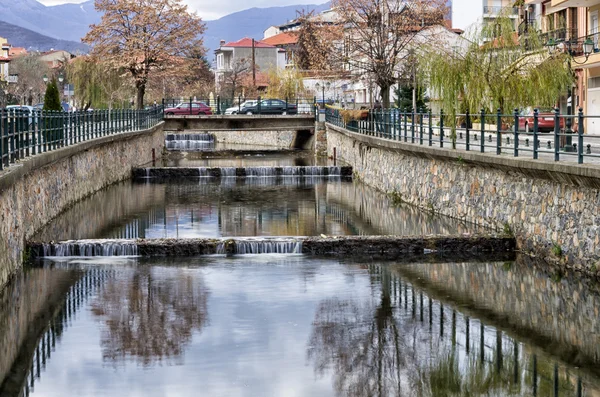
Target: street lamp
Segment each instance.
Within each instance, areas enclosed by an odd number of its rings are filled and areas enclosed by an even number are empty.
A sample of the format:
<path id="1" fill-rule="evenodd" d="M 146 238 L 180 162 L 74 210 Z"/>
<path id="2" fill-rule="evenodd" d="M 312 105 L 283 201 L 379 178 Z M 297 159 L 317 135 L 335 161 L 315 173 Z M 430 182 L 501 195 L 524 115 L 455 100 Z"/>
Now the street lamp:
<path id="1" fill-rule="evenodd" d="M 43 80 L 45 84 L 47 84 L 49 80 L 46 74 L 43 75 Z"/>
<path id="2" fill-rule="evenodd" d="M 587 61 L 594 50 L 595 44 L 588 36 L 582 43 L 583 56 L 586 58 L 582 62 L 578 62 L 575 58 L 577 56 L 577 52 L 573 48 L 573 44 L 577 44 L 577 41 L 568 40 L 564 42 L 559 43 L 551 37 L 546 46 L 551 54 L 559 48 L 567 54 L 568 69 L 571 70 L 571 63 L 582 65 L 587 62 Z M 565 123 L 565 134 L 571 134 L 574 132 L 571 128 L 573 122 L 572 118 L 573 114 L 573 85 L 570 84 L 567 93 L 567 119 Z M 567 135 L 564 148 L 565 152 L 574 152 L 575 148 L 573 145 L 573 141 L 571 136 Z"/>
<path id="3" fill-rule="evenodd" d="M 329 90 L 330 86 L 331 86 L 330 82 L 329 82 L 321 84 L 317 83 L 316 83 L 315 87 L 317 91 L 321 88 L 322 90 L 322 100 L 323 108 L 325 108 L 325 89 Z"/>

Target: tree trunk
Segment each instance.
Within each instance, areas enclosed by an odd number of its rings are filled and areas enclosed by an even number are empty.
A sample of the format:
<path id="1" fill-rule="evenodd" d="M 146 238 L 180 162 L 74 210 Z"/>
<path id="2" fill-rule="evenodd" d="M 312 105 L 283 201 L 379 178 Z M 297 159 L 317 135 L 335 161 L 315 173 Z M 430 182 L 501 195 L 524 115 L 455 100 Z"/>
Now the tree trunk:
<path id="1" fill-rule="evenodd" d="M 388 84 L 386 85 L 380 85 L 382 103 L 382 107 L 385 109 L 390 108 L 390 85 Z"/>
<path id="2" fill-rule="evenodd" d="M 144 109 L 144 102 L 145 88 L 145 83 L 140 82 L 136 84 L 137 92 L 136 103 L 136 107 L 139 111 L 140 110 Z"/>

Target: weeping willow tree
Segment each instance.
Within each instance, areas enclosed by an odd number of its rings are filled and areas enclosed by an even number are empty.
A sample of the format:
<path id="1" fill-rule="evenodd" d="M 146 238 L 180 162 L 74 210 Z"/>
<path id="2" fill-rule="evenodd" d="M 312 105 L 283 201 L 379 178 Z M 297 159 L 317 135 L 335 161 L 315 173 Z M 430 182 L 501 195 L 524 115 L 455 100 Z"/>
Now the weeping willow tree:
<path id="1" fill-rule="evenodd" d="M 540 36 L 535 31 L 519 38 L 515 32 L 513 19 L 502 16 L 493 23 L 484 24 L 465 36 L 470 40 L 463 46 L 456 46 L 450 49 L 441 46 L 421 52 L 420 60 L 422 79 L 426 81 L 433 95 L 437 97 L 442 107 L 452 121 L 458 113 L 466 111 L 477 112 L 481 109 L 490 112 L 498 109 L 504 114 L 511 114 L 514 109 L 529 106 L 553 107 L 560 96 L 574 81 L 574 74 L 570 68 L 565 53 L 549 54 Z M 455 139 L 456 124 L 451 123 L 453 142 Z"/>
<path id="2" fill-rule="evenodd" d="M 90 107 L 111 109 L 116 104 L 133 97 L 135 94 L 130 83 L 130 79 L 122 70 L 116 69 L 105 63 L 103 63 L 93 57 L 88 56 L 86 57 L 80 57 L 67 65 L 67 79 L 75 86 L 75 99 L 79 103 L 81 108 L 86 109 Z"/>
<path id="3" fill-rule="evenodd" d="M 282 70 L 270 69 L 268 72 L 268 87 L 266 97 L 293 100 L 301 96 L 304 92 L 304 87 L 302 77 L 296 70 L 292 69 Z"/>

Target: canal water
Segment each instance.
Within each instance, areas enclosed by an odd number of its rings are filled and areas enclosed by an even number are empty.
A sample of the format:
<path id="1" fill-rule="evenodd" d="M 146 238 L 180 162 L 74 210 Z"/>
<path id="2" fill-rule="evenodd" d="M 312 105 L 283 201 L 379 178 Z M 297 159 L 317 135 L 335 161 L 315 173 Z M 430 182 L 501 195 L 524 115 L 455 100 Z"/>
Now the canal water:
<path id="1" fill-rule="evenodd" d="M 433 258 L 424 264 L 363 259 L 358 255 L 332 259 L 295 254 L 221 255 L 190 258 L 85 257 L 46 258 L 26 267 L 0 294 L 0 396 L 353 396 L 600 396 L 600 316 L 600 291 L 597 286 L 548 272 L 523 258 L 513 262 L 443 262 Z M 39 232 L 33 240 L 46 242 L 87 239 L 180 238 L 205 237 L 389 235 L 463 234 L 483 231 L 478 227 L 415 210 L 356 181 L 348 182 L 332 176 L 234 177 L 198 177 L 168 181 L 149 178 L 115 184 L 72 206 Z M 210 167 L 306 166 L 329 165 L 327 160 L 314 161 L 302 153 L 247 152 L 248 147 L 227 153 L 211 148 L 191 148 L 201 143 L 177 142 L 188 151 L 171 150 L 187 162 L 167 166 Z M 210 137 L 198 136 L 191 140 L 210 141 Z"/>

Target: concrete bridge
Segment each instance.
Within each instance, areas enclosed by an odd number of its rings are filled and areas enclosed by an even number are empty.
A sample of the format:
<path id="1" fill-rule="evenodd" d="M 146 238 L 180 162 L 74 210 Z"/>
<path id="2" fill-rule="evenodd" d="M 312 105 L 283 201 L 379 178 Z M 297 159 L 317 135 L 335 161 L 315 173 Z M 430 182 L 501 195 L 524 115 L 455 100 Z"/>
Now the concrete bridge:
<path id="1" fill-rule="evenodd" d="M 208 132 L 215 135 L 216 142 L 268 146 L 276 146 L 283 149 L 309 149 L 313 146 L 315 131 L 315 116 L 310 114 L 295 115 L 214 115 L 210 116 L 198 115 L 173 115 L 165 116 L 165 131 Z"/>

